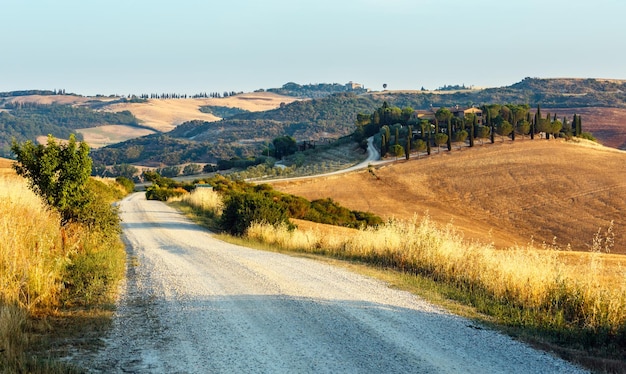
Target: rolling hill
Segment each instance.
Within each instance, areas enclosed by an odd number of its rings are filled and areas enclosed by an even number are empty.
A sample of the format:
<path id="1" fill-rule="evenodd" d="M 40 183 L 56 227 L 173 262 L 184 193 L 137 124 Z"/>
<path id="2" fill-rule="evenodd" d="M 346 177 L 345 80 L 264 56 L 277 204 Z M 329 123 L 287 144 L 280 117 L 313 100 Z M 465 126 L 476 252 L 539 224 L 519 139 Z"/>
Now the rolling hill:
<path id="1" fill-rule="evenodd" d="M 490 243 L 500 247 L 508 247 L 517 244 L 524 245 L 532 241 L 536 244 L 556 245 L 563 249 L 570 245 L 573 250 L 587 251 L 599 229 L 603 236 L 613 220 L 615 238 L 614 253 L 626 253 L 626 180 L 623 173 L 626 168 L 626 152 L 583 141 L 577 143 L 558 140 L 527 140 L 489 144 L 461 151 L 443 152 L 424 159 L 397 162 L 374 170 L 375 176 L 366 170 L 339 176 L 274 183 L 275 189 L 312 199 L 330 197 L 349 209 L 369 211 L 385 218 L 411 219 L 416 215 L 427 215 L 442 225 L 450 223 L 462 232 L 467 239 Z"/>

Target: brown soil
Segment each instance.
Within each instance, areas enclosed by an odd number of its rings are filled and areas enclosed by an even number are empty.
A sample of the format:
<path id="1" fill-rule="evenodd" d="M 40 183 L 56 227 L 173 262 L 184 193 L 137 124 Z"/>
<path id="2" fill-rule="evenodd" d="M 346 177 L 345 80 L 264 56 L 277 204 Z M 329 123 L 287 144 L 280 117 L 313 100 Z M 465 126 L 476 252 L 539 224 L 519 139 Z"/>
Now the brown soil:
<path id="1" fill-rule="evenodd" d="M 450 152 L 445 151 L 420 160 L 402 161 L 374 170 L 374 174 L 364 171 L 331 177 L 274 183 L 278 190 L 314 199 L 330 197 L 348 208 L 376 213 L 385 218 L 409 219 L 416 215 L 427 215 L 440 224 L 452 223 L 468 239 L 494 243 L 498 247 L 546 243 L 550 245 L 554 242 L 563 249 L 570 243 L 573 250 L 587 251 L 599 229 L 604 234 L 612 221 L 614 222 L 615 244 L 611 252 L 626 253 L 626 180 L 622 172 L 626 169 L 626 152 L 599 146 L 586 142 L 575 143 L 558 140 L 520 140 L 509 141 Z"/>

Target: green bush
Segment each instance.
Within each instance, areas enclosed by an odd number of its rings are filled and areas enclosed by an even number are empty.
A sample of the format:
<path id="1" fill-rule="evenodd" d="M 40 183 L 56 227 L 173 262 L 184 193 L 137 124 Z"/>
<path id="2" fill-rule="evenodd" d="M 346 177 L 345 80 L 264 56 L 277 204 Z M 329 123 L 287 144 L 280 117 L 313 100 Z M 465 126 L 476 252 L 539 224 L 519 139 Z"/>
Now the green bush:
<path id="1" fill-rule="evenodd" d="M 133 181 L 125 177 L 120 176 L 116 178 L 116 182 L 120 185 L 125 189 L 127 193 L 131 193 L 134 191 L 135 185 Z"/>
<path id="2" fill-rule="evenodd" d="M 255 192 L 248 192 L 244 193 L 233 193 L 228 196 L 220 223 L 222 229 L 233 235 L 243 235 L 253 222 L 264 222 L 272 225 L 283 224 L 289 225 L 287 210 L 283 204 L 276 204 L 273 199 L 261 193 Z"/>
<path id="3" fill-rule="evenodd" d="M 146 199 L 151 200 L 166 201 L 170 198 L 179 197 L 188 192 L 184 189 L 179 187 L 173 188 L 165 187 L 161 187 L 157 185 L 151 185 L 146 190 Z"/>
<path id="4" fill-rule="evenodd" d="M 589 132 L 583 132 L 580 134 L 580 138 L 590 140 L 595 142 L 598 140 Z"/>

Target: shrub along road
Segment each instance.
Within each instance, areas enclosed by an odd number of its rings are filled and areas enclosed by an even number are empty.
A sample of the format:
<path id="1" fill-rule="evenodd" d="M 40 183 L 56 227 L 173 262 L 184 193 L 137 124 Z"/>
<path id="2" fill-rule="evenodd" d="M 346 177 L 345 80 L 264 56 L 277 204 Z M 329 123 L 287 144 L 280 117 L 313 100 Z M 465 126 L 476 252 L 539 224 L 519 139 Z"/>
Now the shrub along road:
<path id="1" fill-rule="evenodd" d="M 216 240 L 210 234 L 161 202 L 146 201 L 143 193 L 135 193 L 121 202 L 124 233 L 131 259 L 127 277 L 112 328 L 99 352 L 76 352 L 72 360 L 95 372 L 265 372 L 278 373 L 311 372 L 433 373 L 450 372 L 500 373 L 577 372 L 581 371 L 567 363 L 437 308 L 406 292 L 391 289 L 381 282 L 312 260 L 245 248 Z"/>

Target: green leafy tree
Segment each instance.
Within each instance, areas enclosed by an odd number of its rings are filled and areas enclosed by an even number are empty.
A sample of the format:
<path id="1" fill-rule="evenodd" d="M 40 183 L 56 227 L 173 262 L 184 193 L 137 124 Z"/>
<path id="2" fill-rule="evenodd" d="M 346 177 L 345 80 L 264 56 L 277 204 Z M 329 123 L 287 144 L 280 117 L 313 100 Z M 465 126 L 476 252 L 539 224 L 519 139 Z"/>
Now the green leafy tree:
<path id="1" fill-rule="evenodd" d="M 183 169 L 182 174 L 186 176 L 191 175 L 200 174 L 203 170 L 202 166 L 194 163 L 193 163 L 186 165 Z"/>
<path id="2" fill-rule="evenodd" d="M 440 148 L 442 145 L 447 143 L 448 139 L 448 135 L 443 133 L 439 133 L 435 134 L 435 140 L 434 138 L 435 143 L 438 147 L 438 153 L 440 152 Z"/>
<path id="3" fill-rule="evenodd" d="M 517 129 L 518 133 L 522 135 L 522 138 L 530 132 L 531 128 L 531 124 L 526 120 L 521 120 L 517 125 Z"/>
<path id="4" fill-rule="evenodd" d="M 497 126 L 496 131 L 501 137 L 502 142 L 504 142 L 504 137 L 509 135 L 513 131 L 513 127 L 508 121 L 504 120 Z"/>
<path id="5" fill-rule="evenodd" d="M 298 148 L 297 149 L 297 144 L 295 139 L 290 136 L 286 135 L 281 137 L 275 138 L 273 141 L 275 156 L 277 159 L 281 159 L 286 156 L 290 155 L 296 152 Z"/>
<path id="6" fill-rule="evenodd" d="M 68 142 L 64 144 L 58 144 L 52 136 L 48 136 L 46 145 L 41 144 L 35 145 L 30 141 L 20 144 L 14 141 L 11 148 L 16 156 L 17 161 L 14 165 L 15 171 L 29 181 L 30 188 L 44 200 L 47 205 L 57 210 L 61 216 L 61 224 L 65 225 L 74 222 L 84 224 L 91 228 L 100 229 L 107 233 L 116 233 L 119 229 L 119 219 L 117 215 L 117 210 L 97 197 L 88 187 L 92 166 L 88 145 L 84 141 L 77 144 L 75 136 L 71 135 Z"/>
<path id="7" fill-rule="evenodd" d="M 477 135 L 478 133 L 478 138 L 480 139 L 481 143 L 481 145 L 484 145 L 484 140 L 490 137 L 490 133 L 491 133 L 490 127 L 486 126 L 478 126 Z"/>
<path id="8" fill-rule="evenodd" d="M 67 144 L 58 144 L 52 136 L 48 136 L 48 141 L 47 145 L 40 144 L 36 145 L 29 141 L 21 145 L 14 141 L 11 149 L 15 153 L 18 163 L 14 164 L 14 168 L 18 174 L 28 179 L 31 189 L 45 200 L 48 205 L 56 208 L 62 215 L 64 222 L 78 220 L 76 208 L 85 202 L 87 195 L 85 185 L 91 173 L 92 161 L 88 154 L 90 149 L 84 141 L 77 145 L 75 137 L 71 135 Z"/>
<path id="9" fill-rule="evenodd" d="M 395 157 L 397 160 L 397 158 L 402 156 L 405 152 L 404 147 L 398 144 L 395 144 L 391 146 L 390 151 Z"/>
<path id="10" fill-rule="evenodd" d="M 466 130 L 461 130 L 459 131 L 458 131 L 454 134 L 455 138 L 455 142 L 457 142 L 460 150 L 462 144 L 464 144 L 467 139 L 469 134 L 468 133 Z"/>
<path id="11" fill-rule="evenodd" d="M 553 138 L 557 138 L 563 126 L 563 124 L 559 119 L 552 121 L 549 128 L 550 134 L 552 134 Z"/>
<path id="12" fill-rule="evenodd" d="M 414 142 L 414 149 L 416 150 L 418 158 L 419 158 L 420 153 L 425 151 L 427 149 L 427 145 L 425 141 L 421 139 L 419 139 Z"/>
<path id="13" fill-rule="evenodd" d="M 115 177 L 119 176 L 131 179 L 138 173 L 138 169 L 136 167 L 129 164 L 118 164 L 113 166 L 111 175 Z"/>

